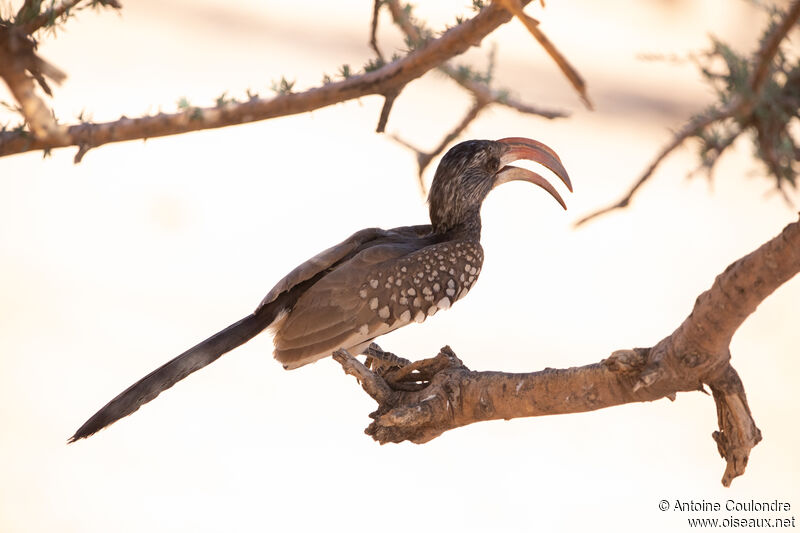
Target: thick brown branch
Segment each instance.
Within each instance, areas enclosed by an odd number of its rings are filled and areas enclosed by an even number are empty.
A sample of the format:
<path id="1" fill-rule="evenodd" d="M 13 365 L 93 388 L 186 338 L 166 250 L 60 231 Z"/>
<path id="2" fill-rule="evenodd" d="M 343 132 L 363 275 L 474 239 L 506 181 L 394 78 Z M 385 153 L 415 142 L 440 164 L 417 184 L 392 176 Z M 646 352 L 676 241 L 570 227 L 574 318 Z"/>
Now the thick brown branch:
<path id="1" fill-rule="evenodd" d="M 164 113 L 133 119 L 124 117 L 116 121 L 97 124 L 82 123 L 70 126 L 64 138 L 31 139 L 28 134 L 13 132 L 0 134 L 0 156 L 42 149 L 86 145 L 93 147 L 108 143 L 150 138 L 228 126 L 306 112 L 371 94 L 387 94 L 453 57 L 480 43 L 483 38 L 510 19 L 509 13 L 499 7 L 489 6 L 473 18 L 451 29 L 405 57 L 373 71 L 298 93 L 281 94 L 270 100 L 254 98 L 246 102 L 207 108 L 192 108 L 173 114 Z"/>
<path id="2" fill-rule="evenodd" d="M 692 348 L 709 353 L 719 353 L 727 348 L 735 332 L 764 299 L 800 271 L 800 223 L 796 222 L 787 226 L 780 235 L 767 242 L 756 250 L 731 264 L 715 280 L 713 286 L 698 297 L 692 313 L 675 333 L 680 338 L 695 344 Z M 690 346 L 686 345 L 680 348 L 688 351 Z"/>
<path id="3" fill-rule="evenodd" d="M 676 392 L 703 390 L 703 383 L 710 385 L 717 408 L 719 430 L 712 434 L 727 465 L 722 481 L 726 487 L 745 470 L 751 449 L 761 440 L 761 434 L 752 417 L 741 380 L 730 364 L 729 342 L 733 333 L 764 298 L 800 271 L 800 221 L 786 226 L 783 232 L 750 254 L 731 264 L 697 300 L 692 312 L 676 330 L 653 347 L 617 351 L 599 363 L 561 370 L 549 369 L 531 373 L 475 372 L 468 369 L 448 347 L 422 365 L 434 368 L 432 373 L 416 367 L 424 386 L 421 390 L 409 391 L 391 387 L 388 394 L 382 385 L 370 384 L 371 394 L 380 404 L 366 432 L 381 443 L 408 441 L 419 443 L 426 442 L 449 430 L 479 421 L 592 411 L 626 403 L 650 401 L 666 397 L 673 399 Z M 363 374 L 370 371 L 362 366 L 358 377 L 363 382 L 375 380 L 389 386 L 382 376 Z M 346 371 L 354 374 L 352 362 L 347 362 Z"/>

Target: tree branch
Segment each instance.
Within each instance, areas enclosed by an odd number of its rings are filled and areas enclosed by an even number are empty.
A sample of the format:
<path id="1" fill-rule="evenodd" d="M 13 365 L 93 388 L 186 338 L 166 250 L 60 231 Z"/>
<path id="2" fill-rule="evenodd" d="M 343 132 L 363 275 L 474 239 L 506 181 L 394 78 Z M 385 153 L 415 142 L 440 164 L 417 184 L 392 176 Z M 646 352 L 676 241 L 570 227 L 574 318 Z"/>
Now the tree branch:
<path id="1" fill-rule="evenodd" d="M 230 103 L 214 107 L 192 107 L 176 113 L 163 113 L 132 119 L 125 117 L 106 123 L 82 123 L 69 126 L 64 137 L 31 138 L 30 134 L 15 132 L 0 133 L 0 156 L 36 150 L 73 146 L 96 147 L 108 143 L 165 136 L 200 130 L 217 128 L 306 112 L 371 94 L 388 94 L 440 64 L 476 45 L 496 28 L 510 20 L 510 14 L 501 8 L 491 5 L 472 18 L 453 28 L 405 56 L 376 70 L 301 92 L 282 94 L 270 99 L 253 98 L 246 102 Z"/>
<path id="2" fill-rule="evenodd" d="M 521 21 L 526 28 L 551 57 L 576 91 L 581 99 L 588 109 L 593 110 L 593 105 L 589 98 L 585 81 L 578 72 L 543 32 L 539 28 L 539 21 L 525 14 L 523 10 L 523 4 L 518 0 L 499 0 L 499 3 Z"/>
<path id="3" fill-rule="evenodd" d="M 439 70 L 446 74 L 465 89 L 473 94 L 476 99 L 485 101 L 489 104 L 498 104 L 522 113 L 534 115 L 548 119 L 565 118 L 571 115 L 569 112 L 541 107 L 526 103 L 512 96 L 505 90 L 492 89 L 488 84 L 478 82 L 468 77 L 460 75 L 457 69 L 446 63 L 440 66 Z"/>
<path id="4" fill-rule="evenodd" d="M 730 362 L 729 344 L 734 332 L 766 297 L 800 271 L 800 220 L 786 226 L 782 233 L 749 254 L 731 264 L 697 300 L 691 313 L 675 331 L 652 347 L 618 350 L 600 362 L 582 367 L 526 373 L 478 372 L 469 370 L 447 346 L 435 357 L 414 368 L 421 390 L 409 391 L 391 387 L 391 376 L 356 365 L 349 354 L 339 354 L 336 359 L 349 373 L 356 374 L 379 405 L 366 432 L 380 443 L 408 441 L 424 443 L 451 429 L 482 421 L 591 411 L 627 403 L 651 401 L 666 397 L 673 399 L 676 392 L 703 390 L 703 383 L 710 386 L 717 409 L 719 430 L 712 434 L 721 456 L 727 460 L 722 485 L 729 486 L 733 478 L 743 474 L 752 448 L 761 440 L 761 434 L 752 417 L 741 380 Z M 435 368 L 435 372 L 425 374 L 424 367 Z"/>
<path id="5" fill-rule="evenodd" d="M 73 8 L 83 0 L 65 0 L 57 5 L 52 6 L 44 12 L 35 15 L 27 21 L 23 23 L 21 27 L 27 34 L 31 34 L 46 25 L 50 24 Z M 21 17 L 22 11 L 21 9 L 17 17 L 18 21 Z"/>
<path id="6" fill-rule="evenodd" d="M 36 140 L 51 139 L 64 140 L 65 128 L 57 124 L 52 112 L 42 99 L 37 95 L 34 80 L 38 81 L 43 90 L 50 94 L 50 88 L 45 80 L 45 76 L 59 84 L 65 77 L 64 73 L 40 57 L 35 52 L 35 43 L 16 26 L 0 26 L 0 76 L 6 83 L 11 93 L 19 104 L 22 114 Z"/>
<path id="7" fill-rule="evenodd" d="M 415 147 L 398 136 L 394 135 L 391 137 L 404 146 L 416 152 L 418 167 L 418 182 L 422 196 L 427 196 L 427 189 L 423 180 L 423 175 L 424 171 L 434 158 L 444 151 L 447 146 L 461 134 L 489 103 L 488 101 L 478 98 L 476 98 L 473 104 L 466 113 L 458 125 L 453 128 L 431 152 L 425 152 Z"/>
<path id="8" fill-rule="evenodd" d="M 370 44 L 381 62 L 385 62 L 385 59 L 378 46 L 377 41 L 377 35 L 378 21 L 380 9 L 383 0 L 374 0 L 373 7 L 373 11 L 371 21 Z"/>
<path id="9" fill-rule="evenodd" d="M 668 144 L 657 154 L 655 158 L 622 198 L 615 203 L 587 214 L 574 223 L 574 227 L 580 226 L 595 218 L 613 211 L 627 207 L 632 199 L 641 186 L 650 179 L 663 160 L 688 139 L 695 136 L 701 131 L 714 123 L 733 116 L 737 111 L 740 104 L 737 100 L 734 105 L 730 105 L 720 110 L 714 110 L 706 114 L 698 116 L 686 124 L 676 133 Z"/>
<path id="10" fill-rule="evenodd" d="M 780 20 L 763 39 L 761 48 L 754 54 L 752 61 L 752 70 L 746 84 L 749 89 L 749 94 L 736 93 L 724 107 L 714 108 L 691 120 L 678 131 L 667 146 L 658 153 L 654 160 L 623 197 L 617 202 L 588 214 L 575 223 L 577 227 L 599 216 L 615 210 L 627 207 L 635 194 L 644 183 L 650 179 L 663 160 L 688 139 L 699 136 L 710 127 L 732 117 L 741 125 L 741 129 L 721 146 L 709 167 L 713 165 L 724 149 L 731 145 L 739 133 L 743 132 L 745 127 L 752 125 L 758 130 L 760 120 L 753 113 L 759 102 L 760 92 L 769 76 L 770 68 L 782 42 L 800 18 L 800 0 L 795 0 Z M 770 151 L 768 146 L 764 146 L 766 137 L 759 131 L 757 137 L 761 144 L 762 151 L 766 156 L 766 163 L 777 177 L 781 175 L 776 156 L 769 157 Z"/>
<path id="11" fill-rule="evenodd" d="M 376 133 L 384 133 L 388 118 L 395 100 L 403 88 L 401 87 L 386 94 L 384 102 L 379 118 L 378 124 L 376 128 Z"/>
<path id="12" fill-rule="evenodd" d="M 800 1 L 795 0 L 789 8 L 781 21 L 774 27 L 772 31 L 763 42 L 762 46 L 755 56 L 754 60 L 756 67 L 753 71 L 749 85 L 753 93 L 758 93 L 763 86 L 768 76 L 769 68 L 779 49 L 780 44 L 800 18 Z"/>

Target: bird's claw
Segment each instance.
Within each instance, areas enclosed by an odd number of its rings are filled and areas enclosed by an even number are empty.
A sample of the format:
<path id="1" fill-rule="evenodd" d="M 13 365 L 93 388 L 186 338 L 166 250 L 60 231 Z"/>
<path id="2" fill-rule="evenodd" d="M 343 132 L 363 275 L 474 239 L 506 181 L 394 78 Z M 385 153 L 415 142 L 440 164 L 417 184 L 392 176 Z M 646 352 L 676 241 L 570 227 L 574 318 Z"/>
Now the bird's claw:
<path id="1" fill-rule="evenodd" d="M 384 376 L 389 370 L 402 368 L 412 363 L 408 360 L 398 356 L 390 352 L 387 352 L 381 349 L 380 346 L 373 342 L 369 345 L 364 353 L 367 357 L 364 365 L 380 376 Z"/>
<path id="2" fill-rule="evenodd" d="M 372 343 L 363 353 L 367 356 L 365 366 L 383 379 L 393 390 L 411 392 L 422 390 L 429 385 L 430 379 L 450 363 L 440 354 L 435 357 L 412 362 L 382 349 L 376 343 Z"/>

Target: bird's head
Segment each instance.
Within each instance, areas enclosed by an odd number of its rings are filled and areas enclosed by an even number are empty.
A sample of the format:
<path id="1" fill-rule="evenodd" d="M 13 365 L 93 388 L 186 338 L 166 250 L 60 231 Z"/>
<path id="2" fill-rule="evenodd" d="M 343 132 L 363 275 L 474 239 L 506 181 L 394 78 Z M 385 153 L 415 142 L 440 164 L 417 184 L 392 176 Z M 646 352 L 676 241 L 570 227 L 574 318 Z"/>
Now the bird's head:
<path id="1" fill-rule="evenodd" d="M 524 168 L 509 166 L 511 162 L 521 159 L 527 159 L 541 164 L 556 174 L 572 192 L 572 186 L 567 173 L 555 152 L 543 144 L 528 138 L 511 137 L 495 141 L 487 140 L 471 140 L 460 143 L 450 149 L 443 157 L 435 173 L 428 199 L 431 222 L 435 231 L 444 232 L 475 221 L 479 224 L 479 213 L 483 200 L 494 187 L 506 182 L 516 180 L 528 181 L 545 189 L 566 209 L 566 205 L 554 187 L 540 175 Z"/>

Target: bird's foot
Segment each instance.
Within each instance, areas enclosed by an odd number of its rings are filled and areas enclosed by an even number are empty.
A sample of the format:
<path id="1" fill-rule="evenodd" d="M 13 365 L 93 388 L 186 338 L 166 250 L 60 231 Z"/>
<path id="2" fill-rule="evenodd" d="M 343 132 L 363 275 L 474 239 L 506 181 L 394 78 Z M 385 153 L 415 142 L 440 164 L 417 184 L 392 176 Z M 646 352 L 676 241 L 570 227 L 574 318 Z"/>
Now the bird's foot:
<path id="1" fill-rule="evenodd" d="M 378 409 L 369 415 L 373 420 L 365 432 L 381 444 L 406 440 L 417 443 L 427 442 L 449 429 L 463 425 L 460 416 L 462 389 L 474 381 L 473 373 L 466 367 L 449 347 L 444 346 L 436 357 L 413 362 L 380 376 L 368 368 L 344 349 L 334 351 L 333 356 L 347 374 L 355 376 L 365 392 L 378 403 Z"/>
<path id="2" fill-rule="evenodd" d="M 393 390 L 412 392 L 422 390 L 427 386 L 433 376 L 447 366 L 439 356 L 412 362 L 389 352 L 385 352 L 376 343 L 372 343 L 365 352 L 367 356 L 365 366 L 384 379 Z"/>
<path id="3" fill-rule="evenodd" d="M 364 365 L 379 375 L 384 375 L 387 371 L 404 367 L 412 363 L 408 360 L 389 352 L 384 351 L 380 346 L 373 342 L 367 348 L 364 353 L 367 357 Z"/>

